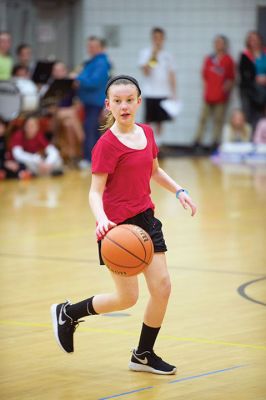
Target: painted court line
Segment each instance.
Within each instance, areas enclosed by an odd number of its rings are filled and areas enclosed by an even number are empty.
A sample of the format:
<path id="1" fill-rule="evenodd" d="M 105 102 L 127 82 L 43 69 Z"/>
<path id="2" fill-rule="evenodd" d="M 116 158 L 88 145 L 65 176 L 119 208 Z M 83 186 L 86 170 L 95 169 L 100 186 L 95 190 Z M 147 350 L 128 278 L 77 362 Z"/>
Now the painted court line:
<path id="1" fill-rule="evenodd" d="M 170 384 L 176 383 L 189 380 L 196 379 L 207 376 L 216 374 L 225 372 L 236 369 L 245 367 L 247 365 L 239 365 L 231 367 L 224 369 L 216 370 L 201 374 L 188 377 L 182 378 L 169 382 L 167 383 Z"/>
<path id="2" fill-rule="evenodd" d="M 228 347 L 232 347 L 247 348 L 259 350 L 266 351 L 266 346 L 264 345 L 249 344 L 233 342 L 229 342 L 217 340 L 206 339 L 202 338 L 185 337 L 181 337 L 170 335 L 161 335 L 159 339 L 168 340 L 173 340 L 179 342 L 197 343 L 201 344 L 214 345 L 220 345 Z M 116 335 L 129 336 L 134 336 L 139 334 L 139 332 L 115 329 L 101 328 L 93 328 L 79 327 L 79 332 L 86 332 L 107 333 Z M 5 320 L 0 320 L 0 325 L 9 326 L 34 327 L 32 328 L 51 328 L 51 324 L 47 323 L 36 323 L 23 321 Z"/>
<path id="3" fill-rule="evenodd" d="M 126 392 L 125 392 L 102 398 L 98 399 L 101 400 L 105 400 L 119 397 L 124 396 L 130 394 L 139 392 L 151 389 L 153 388 L 153 386 L 149 386 L 149 387 L 142 388 Z"/>
<path id="4" fill-rule="evenodd" d="M 211 371 L 202 374 L 190 376 L 188 377 L 182 378 L 168 382 L 165 383 L 168 384 L 172 384 L 190 380 L 198 379 L 204 377 L 208 376 L 222 373 L 230 371 L 248 366 L 246 365 L 237 365 L 228 368 Z M 100 398 L 97 400 L 106 400 L 115 398 L 125 396 L 129 394 L 137 393 L 142 391 L 149 390 L 154 388 L 154 386 L 151 386 L 147 387 L 141 388 L 134 390 L 120 393 L 105 397 Z"/>

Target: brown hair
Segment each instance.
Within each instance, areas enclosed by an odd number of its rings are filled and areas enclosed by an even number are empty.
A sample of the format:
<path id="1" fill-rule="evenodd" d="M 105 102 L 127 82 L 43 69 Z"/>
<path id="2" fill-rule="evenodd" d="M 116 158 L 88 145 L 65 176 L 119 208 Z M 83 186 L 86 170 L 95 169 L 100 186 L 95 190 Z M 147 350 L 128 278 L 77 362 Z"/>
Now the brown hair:
<path id="1" fill-rule="evenodd" d="M 122 78 L 115 79 L 111 84 L 107 84 L 107 88 L 106 93 L 107 98 L 109 98 L 109 90 L 111 86 L 116 85 L 133 85 L 136 87 L 138 96 L 138 98 L 141 94 L 138 84 L 135 84 L 133 80 L 130 80 L 126 78 L 120 77 Z M 104 123 L 100 128 L 101 131 L 103 132 L 110 128 L 114 123 L 115 121 L 115 119 L 111 111 L 108 111 L 106 114 Z"/>
<path id="2" fill-rule="evenodd" d="M 263 38 L 261 34 L 257 31 L 249 31 L 246 37 L 245 43 L 248 50 L 249 49 L 250 51 L 250 36 L 252 35 L 256 35 L 260 42 L 261 48 L 263 48 Z"/>
<path id="3" fill-rule="evenodd" d="M 159 27 L 154 27 L 151 32 L 152 34 L 153 35 L 157 33 L 159 33 L 163 35 L 164 36 L 165 36 L 165 32 L 163 28 Z"/>

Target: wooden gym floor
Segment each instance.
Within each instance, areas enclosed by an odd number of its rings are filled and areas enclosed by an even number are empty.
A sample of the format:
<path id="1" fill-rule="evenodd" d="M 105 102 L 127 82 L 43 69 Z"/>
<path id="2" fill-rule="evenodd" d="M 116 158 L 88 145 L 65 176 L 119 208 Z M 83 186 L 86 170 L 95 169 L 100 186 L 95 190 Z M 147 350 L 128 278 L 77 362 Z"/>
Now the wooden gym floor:
<path id="1" fill-rule="evenodd" d="M 164 230 L 169 250 L 167 254 L 173 289 L 168 311 L 156 345 L 156 352 L 179 368 L 176 376 L 159 376 L 128 371 L 127 367 L 130 357 L 130 350 L 137 344 L 147 293 L 142 277 L 140 277 L 142 291 L 138 304 L 125 312 L 88 318 L 79 327 L 75 335 L 75 354 L 67 355 L 60 350 L 53 337 L 49 313 L 50 304 L 70 299 L 74 302 L 111 289 L 113 285 L 106 267 L 97 267 L 97 252 L 94 237 L 95 224 L 88 205 L 87 194 L 90 182 L 90 174 L 73 170 L 63 177 L 38 179 L 26 182 L 0 182 L 0 197 L 1 329 L 1 371 L 0 398 L 6 400 L 75 400 L 121 399 L 126 400 L 266 400 L 266 265 L 265 261 L 266 191 L 266 171 L 262 167 L 228 166 L 222 168 L 212 165 L 208 159 L 183 159 L 164 159 L 162 165 L 168 173 L 189 190 L 198 207 L 198 214 L 193 218 L 180 207 L 174 196 L 153 185 L 153 197 L 157 205 L 157 215 L 164 221 Z"/>

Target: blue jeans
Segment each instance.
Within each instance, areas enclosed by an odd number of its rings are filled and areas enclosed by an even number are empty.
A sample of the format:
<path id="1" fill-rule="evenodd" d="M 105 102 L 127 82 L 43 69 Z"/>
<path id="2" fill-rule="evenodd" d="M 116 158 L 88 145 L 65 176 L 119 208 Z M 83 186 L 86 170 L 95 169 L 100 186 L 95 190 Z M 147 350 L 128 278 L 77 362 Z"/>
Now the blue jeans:
<path id="1" fill-rule="evenodd" d="M 91 153 L 92 149 L 98 140 L 100 136 L 99 129 L 99 120 L 102 109 L 102 107 L 90 105 L 85 105 L 85 115 L 84 128 L 85 134 L 84 147 L 84 151 L 83 158 L 88 161 L 90 162 L 91 160 Z"/>

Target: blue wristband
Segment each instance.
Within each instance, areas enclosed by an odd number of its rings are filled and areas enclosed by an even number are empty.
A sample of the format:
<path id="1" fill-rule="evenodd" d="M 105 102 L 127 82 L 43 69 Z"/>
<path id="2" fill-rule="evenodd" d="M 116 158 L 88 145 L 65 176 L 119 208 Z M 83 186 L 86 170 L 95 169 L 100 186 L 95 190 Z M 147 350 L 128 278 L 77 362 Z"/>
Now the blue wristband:
<path id="1" fill-rule="evenodd" d="M 189 194 L 187 190 L 185 189 L 181 189 L 177 191 L 176 194 L 176 198 L 178 199 L 180 194 L 183 192 L 187 194 L 188 195 Z"/>

